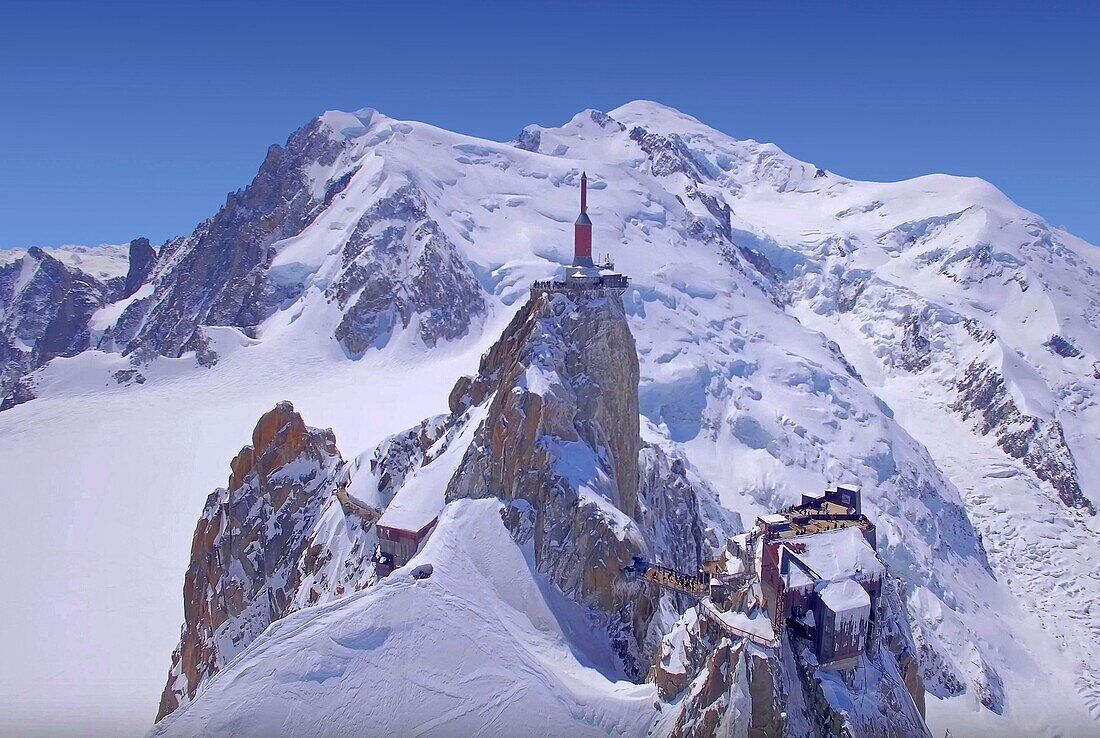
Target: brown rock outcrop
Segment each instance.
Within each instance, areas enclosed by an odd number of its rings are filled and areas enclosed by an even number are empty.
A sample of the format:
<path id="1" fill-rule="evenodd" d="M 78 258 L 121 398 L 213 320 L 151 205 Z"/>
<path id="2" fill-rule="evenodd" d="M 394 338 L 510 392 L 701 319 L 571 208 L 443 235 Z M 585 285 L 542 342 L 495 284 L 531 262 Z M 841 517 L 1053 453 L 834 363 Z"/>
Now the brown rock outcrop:
<path id="1" fill-rule="evenodd" d="M 589 608 L 607 632 L 627 674 L 638 679 L 646 674 L 660 634 L 650 630 L 660 595 L 654 587 L 622 573 L 635 555 L 673 561 L 691 570 L 699 564 L 705 534 L 692 484 L 655 460 L 664 454 L 650 448 L 644 489 L 639 487 L 641 446 L 638 407 L 638 359 L 620 298 L 590 293 L 542 293 L 535 296 L 519 311 L 498 342 L 483 356 L 477 377 L 460 379 L 449 399 L 453 413 L 488 403 L 487 413 L 449 486 L 446 499 L 495 496 L 510 503 L 504 519 L 518 543 L 532 543 L 538 568 L 565 594 Z M 663 515 L 665 503 L 683 515 Z M 676 544 L 655 549 L 651 541 Z"/>
<path id="2" fill-rule="evenodd" d="M 320 601 L 322 589 L 330 593 L 338 583 L 315 576 L 334 555 L 319 542 L 326 539 L 315 532 L 325 504 L 341 505 L 336 493 L 343 462 L 332 431 L 309 428 L 289 402 L 282 402 L 261 417 L 252 434 L 252 445 L 244 447 L 232 461 L 227 488 L 218 489 L 208 497 L 193 538 L 190 564 L 184 581 L 184 623 L 157 715 L 157 721 L 194 697 L 201 684 L 256 638 L 268 625 L 296 609 Z"/>

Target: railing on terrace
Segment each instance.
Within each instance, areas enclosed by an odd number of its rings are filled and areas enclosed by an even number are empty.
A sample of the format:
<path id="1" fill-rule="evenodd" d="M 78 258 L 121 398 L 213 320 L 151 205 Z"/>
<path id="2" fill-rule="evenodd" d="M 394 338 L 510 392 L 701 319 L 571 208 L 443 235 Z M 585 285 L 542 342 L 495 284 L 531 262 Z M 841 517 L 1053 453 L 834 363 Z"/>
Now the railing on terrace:
<path id="1" fill-rule="evenodd" d="M 728 636 L 736 638 L 743 638 L 765 648 L 775 648 L 779 645 L 777 639 L 768 639 L 757 633 L 739 628 L 722 618 L 720 613 L 709 600 L 701 600 L 699 604 L 700 614 L 709 622 L 713 624 Z"/>

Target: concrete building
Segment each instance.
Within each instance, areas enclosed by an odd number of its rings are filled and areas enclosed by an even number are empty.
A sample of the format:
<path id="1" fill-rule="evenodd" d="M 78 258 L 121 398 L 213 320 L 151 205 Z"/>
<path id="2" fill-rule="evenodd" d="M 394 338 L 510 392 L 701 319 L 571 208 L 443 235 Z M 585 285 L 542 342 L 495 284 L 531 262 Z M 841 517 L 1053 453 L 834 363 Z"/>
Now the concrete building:
<path id="1" fill-rule="evenodd" d="M 757 534 L 761 539 L 759 572 L 763 600 L 777 632 L 787 627 L 792 634 L 810 645 L 819 664 L 838 668 L 848 665 L 867 648 L 871 633 L 879 617 L 879 598 L 886 567 L 877 558 L 875 528 L 861 512 L 861 496 L 859 487 L 842 485 L 823 493 L 802 495 L 802 503 L 779 514 L 764 516 L 757 520 Z"/>

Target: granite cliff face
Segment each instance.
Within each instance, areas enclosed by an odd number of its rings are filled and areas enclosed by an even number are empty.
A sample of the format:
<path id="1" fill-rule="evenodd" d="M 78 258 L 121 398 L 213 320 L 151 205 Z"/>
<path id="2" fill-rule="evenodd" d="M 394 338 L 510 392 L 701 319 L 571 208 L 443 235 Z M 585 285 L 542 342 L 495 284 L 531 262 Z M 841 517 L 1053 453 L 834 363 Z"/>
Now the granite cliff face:
<path id="1" fill-rule="evenodd" d="M 652 674 L 663 704 L 655 725 L 655 734 L 676 738 L 753 735 L 778 736 L 788 735 L 787 706 L 782 684 L 779 663 L 748 643 L 729 639 L 709 630 L 694 608 L 686 612 L 664 639 Z"/>
<path id="2" fill-rule="evenodd" d="M 367 586 L 371 572 L 369 558 L 375 540 L 369 533 L 377 512 L 347 496 L 345 466 L 332 431 L 308 428 L 290 403 L 282 402 L 259 419 L 251 442 L 232 461 L 228 486 L 210 494 L 195 530 L 190 564 L 184 582 L 184 623 L 157 715 L 157 721 L 195 697 L 202 684 L 257 638 L 268 625 L 296 610 Z"/>
<path id="3" fill-rule="evenodd" d="M 308 171 L 312 165 L 332 163 L 341 147 L 328 136 L 320 120 L 292 134 L 285 147 L 273 144 L 251 185 L 228 196 L 225 205 L 190 236 L 169 241 L 162 248 L 152 276 L 153 293 L 128 305 L 118 321 L 124 328 L 113 336 L 114 344 L 124 353 L 145 361 L 159 354 L 172 357 L 199 348 L 203 337 L 195 331 L 202 325 L 238 327 L 247 330 L 257 325 L 285 301 L 300 293 L 301 283 L 273 280 L 266 270 L 275 252 L 269 248 L 274 242 L 297 234 L 347 183 L 333 182 L 320 194 L 311 189 Z"/>
<path id="4" fill-rule="evenodd" d="M 147 239 L 139 238 L 129 244 L 129 267 L 125 276 L 110 273 L 122 260 L 112 258 L 121 247 L 101 246 L 97 255 L 92 248 L 72 247 L 52 250 L 53 254 L 33 246 L 18 258 L 0 265 L 0 411 L 34 398 L 34 382 L 26 375 L 57 357 L 71 357 L 99 344 L 90 320 L 101 308 L 133 294 L 145 283 L 157 255 Z M 96 270 L 82 260 L 93 257 L 107 264 L 107 268 Z"/>
<path id="5" fill-rule="evenodd" d="M 691 479 L 682 461 L 670 461 L 658 447 L 640 445 L 638 406 L 638 364 L 634 344 L 619 297 L 587 293 L 538 293 L 519 311 L 496 345 L 483 357 L 477 377 L 462 379 L 450 396 L 453 411 L 484 404 L 488 410 L 447 490 L 447 499 L 497 497 L 509 504 L 504 521 L 519 545 L 532 545 L 538 570 L 569 597 L 590 608 L 595 621 L 611 638 L 627 676 L 643 677 L 663 628 L 655 619 L 662 594 L 653 587 L 623 574 L 635 554 L 694 571 L 719 535 L 713 527 L 730 525 L 729 519 L 717 513 L 716 495 L 697 478 Z"/>
<path id="6" fill-rule="evenodd" d="M 131 241 L 128 248 L 129 267 L 123 283 L 123 287 L 120 297 L 127 298 L 135 294 L 146 281 L 152 272 L 157 260 L 157 253 L 147 238 L 139 238 Z"/>
<path id="7" fill-rule="evenodd" d="M 993 435 L 997 440 L 997 445 L 1013 458 L 1020 459 L 1040 479 L 1050 484 L 1065 505 L 1080 509 L 1090 515 L 1095 514 L 1095 507 L 1083 493 L 1080 485 L 1076 461 L 1067 444 L 1061 423 L 1057 420 L 1044 420 L 1021 411 L 1008 390 L 1003 376 L 990 366 L 975 360 L 965 370 L 957 385 L 958 397 L 951 407 L 968 419 L 975 418 L 974 429 L 983 435 Z"/>
<path id="8" fill-rule="evenodd" d="M 33 380 L 19 380 L 56 356 L 71 356 L 91 347 L 126 356 L 135 368 L 162 356 L 177 357 L 192 351 L 198 364 L 212 367 L 219 359 L 206 327 L 233 327 L 248 337 L 258 334 L 260 323 L 301 297 L 311 284 L 312 270 L 294 260 L 278 264 L 276 243 L 297 237 L 343 193 L 363 165 L 344 135 L 320 118 L 291 135 L 285 146 L 272 145 L 251 184 L 227 197 L 225 205 L 187 237 L 170 240 L 157 250 L 143 237 L 129 243 L 129 271 L 110 280 L 100 279 L 34 248 L 18 261 L 0 265 L 0 397 L 6 407 L 33 398 Z M 316 285 L 341 314 L 331 334 L 351 357 L 385 345 L 398 329 L 412 328 L 426 347 L 461 337 L 487 310 L 480 285 L 451 240 L 430 213 L 424 193 L 410 181 L 362 212 L 333 259 L 332 274 Z M 99 309 L 115 302 L 116 306 L 93 327 L 91 318 Z"/>
<path id="9" fill-rule="evenodd" d="M 455 339 L 465 334 L 476 317 L 487 312 L 480 286 L 454 245 L 428 213 L 423 193 L 410 183 L 374 205 L 360 218 L 340 254 L 342 270 L 326 289 L 326 296 L 336 301 L 343 314 L 334 334 L 349 355 L 360 356 L 370 348 L 383 346 L 398 328 L 408 328 L 415 319 L 417 335 L 426 347 L 433 347 L 442 340 Z"/>
<path id="10" fill-rule="evenodd" d="M 24 375 L 54 358 L 74 356 L 90 346 L 90 338 L 87 323 L 94 312 L 117 297 L 120 290 L 115 280 L 104 282 L 51 256 L 38 248 L 30 248 L 22 258 L 0 266 L 0 398 L 1 410 L 33 397 L 32 387 L 18 382 Z"/>

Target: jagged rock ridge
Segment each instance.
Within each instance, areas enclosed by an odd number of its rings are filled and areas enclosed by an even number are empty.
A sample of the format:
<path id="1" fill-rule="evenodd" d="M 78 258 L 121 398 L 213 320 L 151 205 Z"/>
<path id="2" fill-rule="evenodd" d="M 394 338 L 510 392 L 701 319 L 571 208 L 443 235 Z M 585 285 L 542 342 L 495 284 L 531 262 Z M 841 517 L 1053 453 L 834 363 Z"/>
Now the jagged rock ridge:
<path id="1" fill-rule="evenodd" d="M 418 333 L 425 346 L 433 347 L 441 340 L 459 338 L 486 309 L 480 286 L 452 243 L 427 213 L 423 195 L 411 184 L 373 205 L 359 220 L 341 251 L 342 273 L 327 287 L 326 294 L 338 303 L 343 316 L 334 334 L 351 356 L 360 356 L 369 348 L 384 346 L 398 326 L 407 328 L 414 317 L 418 318 Z"/>
<path id="2" fill-rule="evenodd" d="M 518 546 L 533 545 L 536 565 L 558 591 L 583 606 L 619 660 L 623 674 L 643 679 L 664 628 L 658 613 L 662 592 L 623 574 L 633 555 L 642 555 L 690 570 L 697 568 L 706 552 L 739 523 L 721 509 L 713 492 L 679 459 L 671 459 L 658 446 L 640 443 L 637 406 L 637 358 L 619 297 L 575 297 L 540 294 L 521 309 L 496 345 L 483 358 L 478 376 L 461 380 L 452 393 L 452 414 L 429 419 L 387 440 L 345 467 L 330 432 L 308 429 L 287 402 L 260 418 L 252 443 L 234 459 L 229 487 L 211 494 L 197 530 L 185 588 L 186 620 L 157 720 L 195 697 L 202 685 L 271 623 L 304 606 L 323 602 L 373 582 L 371 552 L 358 532 L 354 545 L 335 551 L 313 542 L 331 540 L 333 499 L 366 530 L 398 495 L 445 494 L 409 484 L 445 460 L 449 447 L 465 438 L 458 466 L 446 487 L 445 500 L 492 496 L 509 503 L 502 516 Z M 331 579 L 308 579 L 334 556 L 346 555 L 343 567 L 358 574 L 346 589 Z M 681 608 L 686 604 L 668 597 L 668 606 Z"/>
<path id="3" fill-rule="evenodd" d="M 488 412 L 448 487 L 447 500 L 496 496 L 510 504 L 506 523 L 519 545 L 533 544 L 537 566 L 563 593 L 601 612 L 601 624 L 615 640 L 627 674 L 637 679 L 645 675 L 654 645 L 653 620 L 660 593 L 628 579 L 623 572 L 635 555 L 654 557 L 693 572 L 719 536 L 707 521 L 729 524 L 715 513 L 718 507 L 712 500 L 709 518 L 700 511 L 700 497 L 714 500 L 713 492 L 687 478 L 682 461 L 671 463 L 657 446 L 641 447 L 637 398 L 638 368 L 634 343 L 620 299 L 615 295 L 538 293 L 519 311 L 499 341 L 483 358 L 476 378 L 461 380 L 451 395 L 452 410 L 487 403 Z"/>
<path id="4" fill-rule="evenodd" d="M 184 581 L 184 622 L 180 644 L 172 655 L 172 664 L 157 714 L 157 721 L 194 698 L 203 684 L 254 641 L 270 624 L 299 609 L 366 586 L 371 572 L 369 557 L 373 544 L 368 533 L 377 512 L 348 498 L 346 477 L 341 476 L 345 466 L 332 431 L 309 428 L 289 402 L 282 402 L 259 419 L 251 441 L 232 461 L 228 486 L 211 492 L 195 530 L 190 563 Z"/>

